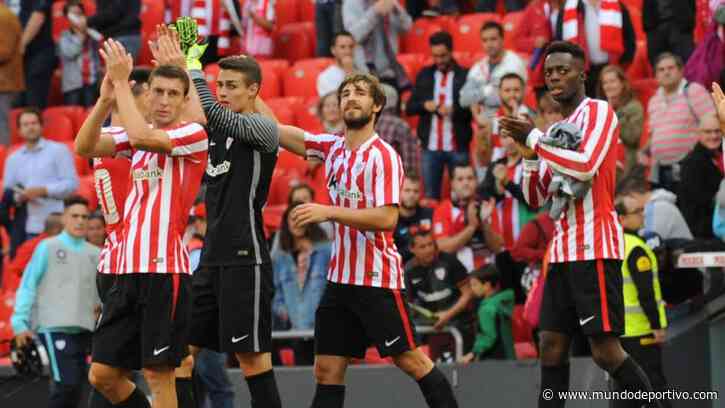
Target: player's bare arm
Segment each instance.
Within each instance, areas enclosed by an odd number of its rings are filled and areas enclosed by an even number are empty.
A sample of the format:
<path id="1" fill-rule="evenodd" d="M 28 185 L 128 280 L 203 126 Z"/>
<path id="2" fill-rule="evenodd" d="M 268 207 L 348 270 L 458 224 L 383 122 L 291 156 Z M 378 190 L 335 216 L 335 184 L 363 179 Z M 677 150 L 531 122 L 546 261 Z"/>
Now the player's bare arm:
<path id="1" fill-rule="evenodd" d="M 279 129 L 280 146 L 291 152 L 300 156 L 305 157 L 306 155 L 304 140 L 304 130 L 293 126 L 280 124 L 278 127 Z"/>
<path id="2" fill-rule="evenodd" d="M 292 218 L 294 223 L 301 227 L 313 223 L 318 223 L 326 221 L 330 221 L 342 224 L 361 231 L 392 231 L 396 227 L 399 212 L 397 206 L 386 206 L 363 209 L 355 209 L 310 203 L 301 205 L 295 208 L 292 212 Z"/>
<path id="3" fill-rule="evenodd" d="M 115 103 L 113 85 L 111 79 L 106 75 L 102 82 L 100 90 L 100 95 L 91 112 L 84 122 L 74 142 L 74 149 L 76 153 L 84 157 L 95 157 L 112 156 L 115 151 L 115 143 L 111 135 L 101 133 L 103 123 L 111 112 Z"/>

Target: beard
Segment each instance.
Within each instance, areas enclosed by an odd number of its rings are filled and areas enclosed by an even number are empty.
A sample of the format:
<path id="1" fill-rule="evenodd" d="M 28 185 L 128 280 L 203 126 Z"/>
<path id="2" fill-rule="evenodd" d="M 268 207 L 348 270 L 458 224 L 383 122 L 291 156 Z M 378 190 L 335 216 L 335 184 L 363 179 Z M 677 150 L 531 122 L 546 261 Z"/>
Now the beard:
<path id="1" fill-rule="evenodd" d="M 368 112 L 363 111 L 358 117 L 349 117 L 348 115 L 344 115 L 343 117 L 345 124 L 348 129 L 356 130 L 364 127 L 371 122 L 372 118 L 372 111 L 366 111 Z"/>
<path id="2" fill-rule="evenodd" d="M 406 209 L 407 210 L 412 210 L 416 209 L 417 205 L 417 202 L 412 200 L 410 201 L 412 202 L 408 202 L 405 200 L 401 200 L 400 204 L 402 208 Z"/>

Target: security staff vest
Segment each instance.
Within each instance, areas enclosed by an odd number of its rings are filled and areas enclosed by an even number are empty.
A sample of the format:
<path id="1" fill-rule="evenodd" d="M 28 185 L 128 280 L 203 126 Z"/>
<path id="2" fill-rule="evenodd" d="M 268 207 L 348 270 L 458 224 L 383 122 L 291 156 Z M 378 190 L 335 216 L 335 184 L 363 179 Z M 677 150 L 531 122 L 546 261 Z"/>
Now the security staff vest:
<path id="1" fill-rule="evenodd" d="M 627 262 L 633 250 L 638 247 L 642 248 L 646 253 L 652 268 L 653 281 L 652 284 L 657 304 L 661 328 L 667 327 L 667 322 L 658 275 L 657 259 L 655 254 L 643 240 L 636 236 L 631 234 L 625 234 L 625 260 L 622 264 L 624 304 L 625 308 L 625 333 L 623 337 L 638 337 L 651 334 L 653 330 L 650 325 L 649 321 L 640 304 L 637 289 L 630 272 Z"/>

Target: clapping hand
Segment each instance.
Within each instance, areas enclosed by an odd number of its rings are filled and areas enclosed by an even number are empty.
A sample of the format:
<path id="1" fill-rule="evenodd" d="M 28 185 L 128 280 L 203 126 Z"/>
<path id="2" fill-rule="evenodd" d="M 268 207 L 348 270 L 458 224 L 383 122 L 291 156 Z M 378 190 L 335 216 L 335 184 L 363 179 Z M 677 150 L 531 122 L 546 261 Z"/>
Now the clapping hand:
<path id="1" fill-rule="evenodd" d="M 186 70 L 186 59 L 179 42 L 179 34 L 174 30 L 160 23 L 157 27 L 157 41 L 149 41 L 149 45 L 153 58 L 153 63 L 155 66 L 164 65 L 173 65 Z"/>
<path id="2" fill-rule="evenodd" d="M 114 84 L 122 82 L 127 82 L 133 68 L 133 58 L 125 49 L 122 44 L 112 39 L 109 39 L 104 43 L 103 48 L 99 51 L 106 64 L 106 72 Z"/>
<path id="3" fill-rule="evenodd" d="M 187 17 L 182 17 L 176 20 L 175 27 L 179 36 L 180 47 L 186 58 L 186 68 L 190 70 L 200 70 L 202 67 L 200 60 L 204 53 L 208 45 L 209 44 L 198 44 L 198 24 L 193 18 Z"/>

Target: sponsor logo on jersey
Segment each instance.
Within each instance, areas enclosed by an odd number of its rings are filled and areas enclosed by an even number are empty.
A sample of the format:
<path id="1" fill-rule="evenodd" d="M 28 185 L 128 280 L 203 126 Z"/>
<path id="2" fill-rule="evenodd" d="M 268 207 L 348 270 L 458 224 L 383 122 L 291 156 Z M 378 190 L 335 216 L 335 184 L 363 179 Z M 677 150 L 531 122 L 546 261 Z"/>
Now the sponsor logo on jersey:
<path id="1" fill-rule="evenodd" d="M 133 171 L 133 180 L 146 180 L 162 178 L 164 172 L 159 168 L 155 168 L 153 169 L 138 169 Z"/>
<path id="2" fill-rule="evenodd" d="M 231 166 L 230 162 L 225 160 L 221 163 L 215 166 L 213 166 L 210 161 L 207 166 L 206 173 L 211 177 L 215 177 L 222 174 L 229 172 Z"/>

